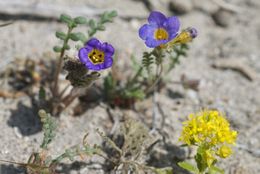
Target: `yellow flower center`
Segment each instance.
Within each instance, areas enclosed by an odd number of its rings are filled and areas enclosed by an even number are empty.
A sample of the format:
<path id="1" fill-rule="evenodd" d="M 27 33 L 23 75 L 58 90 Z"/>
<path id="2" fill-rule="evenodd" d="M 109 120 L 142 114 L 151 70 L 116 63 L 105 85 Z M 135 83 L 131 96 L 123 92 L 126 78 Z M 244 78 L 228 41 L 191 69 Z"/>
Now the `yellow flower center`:
<path id="1" fill-rule="evenodd" d="M 105 56 L 104 52 L 97 49 L 93 49 L 88 55 L 88 56 L 90 60 L 93 64 L 99 64 L 104 62 L 104 56 Z"/>
<path id="2" fill-rule="evenodd" d="M 155 30 L 154 35 L 155 39 L 160 40 L 164 40 L 168 39 L 169 35 L 168 37 L 168 33 L 165 29 L 161 28 L 157 28 L 159 29 Z"/>

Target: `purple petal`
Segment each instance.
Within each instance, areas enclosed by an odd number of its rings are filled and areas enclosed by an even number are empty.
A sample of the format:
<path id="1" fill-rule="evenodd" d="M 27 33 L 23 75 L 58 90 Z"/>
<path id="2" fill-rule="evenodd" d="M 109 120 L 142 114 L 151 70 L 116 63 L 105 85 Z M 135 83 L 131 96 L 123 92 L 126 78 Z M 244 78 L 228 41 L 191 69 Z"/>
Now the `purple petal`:
<path id="1" fill-rule="evenodd" d="M 172 17 L 167 18 L 167 19 L 164 23 L 163 25 L 166 30 L 168 31 L 169 35 L 171 35 L 178 32 L 180 27 L 180 22 L 178 18 L 174 16 Z"/>
<path id="2" fill-rule="evenodd" d="M 151 24 L 156 24 L 158 26 L 163 26 L 163 24 L 167 19 L 165 15 L 157 11 L 152 11 L 154 12 L 151 12 L 148 18 L 148 22 Z"/>
<path id="3" fill-rule="evenodd" d="M 84 47 L 79 50 L 78 55 L 79 58 L 82 63 L 84 64 L 88 61 L 89 61 L 88 55 L 89 53 L 92 49 L 93 48 L 86 46 L 88 47 Z"/>
<path id="4" fill-rule="evenodd" d="M 194 28 L 189 28 L 188 30 L 190 33 L 192 38 L 196 38 L 198 34 L 198 31 Z"/>
<path id="5" fill-rule="evenodd" d="M 100 70 L 99 66 L 98 65 L 94 65 L 93 62 L 92 64 L 90 60 L 88 60 L 85 65 L 86 68 L 90 70 Z"/>
<path id="6" fill-rule="evenodd" d="M 147 47 L 154 48 L 160 45 L 164 44 L 168 42 L 168 40 L 157 40 L 153 38 L 149 38 L 147 39 L 146 39 L 145 43 Z"/>
<path id="7" fill-rule="evenodd" d="M 95 38 L 90 39 L 85 45 L 88 46 L 95 48 L 101 47 L 100 46 L 101 44 L 99 40 Z"/>
<path id="8" fill-rule="evenodd" d="M 106 42 L 102 44 L 101 47 L 101 51 L 104 51 L 104 54 L 107 56 L 111 56 L 109 57 L 113 56 L 115 50 L 114 49 L 112 45 L 107 43 L 108 42 Z"/>
<path id="9" fill-rule="evenodd" d="M 139 30 L 139 37 L 143 39 L 144 40 L 145 40 L 149 37 L 153 37 L 154 33 L 154 31 L 156 28 L 157 27 L 147 24 L 143 25 Z"/>
<path id="10" fill-rule="evenodd" d="M 86 68 L 90 69 L 88 70 L 93 70 L 97 71 L 101 70 L 106 69 L 112 66 L 113 62 L 113 61 L 112 57 L 108 56 L 107 57 L 106 55 L 105 60 L 104 62 L 100 64 L 96 64 L 96 65 L 92 63 L 88 58 L 87 62 L 85 64 Z"/>
<path id="11" fill-rule="evenodd" d="M 111 67 L 113 63 L 113 61 L 112 57 L 108 56 L 105 56 L 105 60 L 103 64 L 103 69 L 105 69 Z"/>
<path id="12" fill-rule="evenodd" d="M 170 41 L 175 38 L 178 34 L 179 33 L 171 33 L 169 36 L 168 41 Z"/>
<path id="13" fill-rule="evenodd" d="M 156 48 L 154 47 L 158 46 L 158 44 L 156 40 L 152 38 L 147 38 L 149 39 L 146 39 L 145 43 L 147 47 L 152 48 Z"/>

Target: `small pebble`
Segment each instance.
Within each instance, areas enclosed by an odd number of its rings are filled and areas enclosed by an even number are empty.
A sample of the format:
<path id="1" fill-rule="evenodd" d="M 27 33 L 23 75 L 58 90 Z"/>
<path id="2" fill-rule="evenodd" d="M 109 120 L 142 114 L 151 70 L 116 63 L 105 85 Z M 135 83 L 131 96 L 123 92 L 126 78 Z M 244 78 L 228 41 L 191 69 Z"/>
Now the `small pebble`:
<path id="1" fill-rule="evenodd" d="M 188 89 L 186 93 L 189 99 L 191 99 L 195 104 L 199 104 L 199 102 L 198 93 L 196 91 Z"/>
<path id="2" fill-rule="evenodd" d="M 19 127 L 14 127 L 13 129 L 16 136 L 16 137 L 20 139 L 24 137 L 23 136 L 18 128 Z"/>
<path id="3" fill-rule="evenodd" d="M 130 21 L 130 25 L 131 23 L 132 28 L 136 30 L 140 28 L 141 25 L 139 21 L 135 19 L 133 19 Z"/>
<path id="4" fill-rule="evenodd" d="M 232 13 L 228 11 L 221 9 L 219 9 L 219 10 L 212 14 L 212 17 L 214 21 L 217 25 L 222 27 L 226 27 L 230 26 L 230 25 L 232 22 Z"/>
<path id="5" fill-rule="evenodd" d="M 256 138 L 251 138 L 249 142 L 250 146 L 254 146 L 253 147 L 257 145 L 259 142 L 260 141 Z"/>
<path id="6" fill-rule="evenodd" d="M 9 153 L 9 151 L 7 150 L 1 150 L 0 153 L 4 155 Z"/>
<path id="7" fill-rule="evenodd" d="M 30 138 L 28 136 L 24 136 L 24 140 L 25 142 L 29 142 Z"/>
<path id="8" fill-rule="evenodd" d="M 169 4 L 169 9 L 173 12 L 179 14 L 185 14 L 189 12 L 193 9 L 193 4 L 191 0 L 173 0 L 175 1 L 171 1 Z"/>

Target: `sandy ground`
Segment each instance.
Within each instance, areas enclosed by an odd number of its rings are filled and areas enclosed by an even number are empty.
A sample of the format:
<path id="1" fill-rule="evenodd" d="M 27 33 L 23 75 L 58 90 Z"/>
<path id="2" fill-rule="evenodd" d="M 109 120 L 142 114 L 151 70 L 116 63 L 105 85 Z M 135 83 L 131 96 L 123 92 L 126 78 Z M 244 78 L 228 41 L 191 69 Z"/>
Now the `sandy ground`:
<path id="1" fill-rule="evenodd" d="M 233 128 L 239 132 L 238 142 L 233 157 L 220 163 L 221 167 L 226 168 L 226 173 L 235 174 L 256 174 L 260 173 L 260 88 L 260 19 L 260 3 L 256 0 L 233 0 L 228 2 L 241 8 L 240 13 L 228 13 L 216 12 L 218 6 L 210 1 L 204 0 L 196 0 L 189 1 L 179 3 L 184 9 L 183 14 L 178 14 L 182 24 L 182 28 L 192 26 L 198 29 L 199 35 L 190 45 L 190 49 L 187 58 L 181 60 L 181 64 L 174 69 L 169 76 L 174 81 L 178 81 L 183 73 L 190 79 L 198 79 L 200 83 L 198 91 L 188 90 L 177 84 L 171 83 L 167 84 L 165 91 L 158 95 L 158 101 L 166 115 L 163 130 L 167 135 L 167 141 L 171 148 L 162 148 L 159 144 L 157 148 L 160 155 L 155 156 L 151 164 L 158 166 L 176 166 L 176 160 L 184 160 L 187 156 L 187 149 L 179 148 L 178 136 L 181 130 L 181 123 L 189 113 L 198 111 L 202 108 L 215 108 L 227 113 L 227 117 L 230 121 Z M 15 99 L 8 99 L 0 98 L 0 159 L 22 162 L 26 162 L 31 152 L 36 151 L 39 147 L 42 137 L 39 121 L 36 116 L 36 111 L 31 107 L 29 98 L 25 96 Z M 46 54 L 56 56 L 52 51 L 52 45 L 59 43 L 54 35 L 55 31 L 65 29 L 63 25 L 53 20 L 36 20 L 29 18 L 17 18 L 11 26 L 0 28 L 0 55 L 1 61 L 0 68 L 2 72 L 9 65 L 17 58 L 44 59 Z M 54 3 L 69 6 L 85 6 L 100 9 L 113 9 L 118 10 L 119 16 L 113 24 L 108 24 L 106 32 L 98 33 L 97 37 L 102 40 L 111 42 L 115 47 L 119 56 L 119 65 L 123 66 L 117 70 L 124 72 L 124 67 L 129 64 L 129 55 L 133 53 L 140 57 L 142 52 L 147 49 L 137 34 L 140 26 L 145 23 L 145 19 L 135 17 L 127 19 L 120 17 L 120 14 L 148 16 L 149 11 L 146 5 L 140 1 L 120 0 L 73 1 L 67 0 L 59 0 Z M 101 139 L 94 133 L 96 128 L 109 132 L 111 127 L 104 102 L 90 107 L 81 117 L 71 117 L 69 107 L 58 121 L 59 126 L 56 138 L 50 146 L 51 153 L 55 155 L 61 153 L 66 148 L 79 143 L 86 132 L 90 132 L 90 142 L 100 143 Z M 212 67 L 214 63 L 225 60 L 234 60 L 234 62 L 242 62 L 242 68 L 249 68 L 253 73 L 253 79 L 250 80 L 240 72 L 229 69 L 220 69 Z M 63 174 L 104 173 L 96 163 L 89 168 L 97 168 L 94 170 L 86 169 L 86 164 L 76 163 L 72 165 L 64 164 Z M 151 98 L 136 104 L 138 109 L 146 108 L 141 117 L 148 126 L 151 122 Z M 0 164 L 0 174 L 22 174 L 24 170 L 10 164 Z M 169 9 L 169 1 L 158 1 L 159 5 L 155 3 L 154 9 L 173 15 L 175 11 Z M 136 118 L 137 113 L 130 110 L 116 110 L 117 113 L 125 113 Z M 13 17 L 0 15 L 0 24 Z M 49 0 L 45 2 L 53 2 Z M 155 163 L 156 159 L 159 163 Z"/>

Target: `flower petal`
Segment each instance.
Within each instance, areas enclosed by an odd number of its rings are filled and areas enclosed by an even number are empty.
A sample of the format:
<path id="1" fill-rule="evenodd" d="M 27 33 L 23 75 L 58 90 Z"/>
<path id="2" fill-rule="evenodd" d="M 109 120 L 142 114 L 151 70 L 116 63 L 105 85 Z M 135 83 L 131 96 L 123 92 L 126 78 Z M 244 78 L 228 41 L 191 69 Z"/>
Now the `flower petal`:
<path id="1" fill-rule="evenodd" d="M 151 12 L 148 18 L 148 22 L 151 24 L 156 24 L 158 26 L 163 26 L 163 24 L 167 19 L 165 15 L 157 11 L 152 11 L 154 12 Z"/>
<path id="2" fill-rule="evenodd" d="M 176 33 L 179 31 L 180 26 L 180 22 L 178 18 L 174 16 L 172 17 L 167 18 L 167 20 L 163 23 L 163 27 L 168 31 L 169 35 L 173 35 L 171 34 Z"/>
<path id="3" fill-rule="evenodd" d="M 179 33 L 170 33 L 168 40 L 169 41 L 170 41 L 175 38 L 178 34 Z"/>
<path id="4" fill-rule="evenodd" d="M 87 42 L 85 45 L 88 46 L 95 48 L 99 48 L 101 44 L 99 40 L 95 38 L 93 38 L 88 41 Z"/>
<path id="5" fill-rule="evenodd" d="M 109 45 L 106 41 L 105 43 L 101 44 L 101 49 L 100 47 L 101 51 L 103 51 L 105 55 L 106 56 L 113 56 L 114 52 L 114 48 L 110 43 Z"/>
<path id="6" fill-rule="evenodd" d="M 81 62 L 84 64 L 88 61 L 89 61 L 88 55 L 89 53 L 92 49 L 91 47 L 87 46 L 82 48 L 81 48 L 78 53 L 78 56 Z"/>
<path id="7" fill-rule="evenodd" d="M 90 70 L 100 70 L 100 68 L 96 65 L 95 65 L 89 60 L 85 63 L 85 67 Z"/>
<path id="8" fill-rule="evenodd" d="M 105 60 L 104 63 L 100 64 L 95 64 L 97 65 L 92 64 L 89 60 L 85 65 L 88 69 L 97 71 L 101 70 L 106 69 L 112 66 L 113 62 L 113 61 L 112 57 L 108 56 L 104 58 L 106 59 Z"/>
<path id="9" fill-rule="evenodd" d="M 108 68 L 112 66 L 113 62 L 113 61 L 112 57 L 108 56 L 105 56 L 105 62 L 103 64 L 103 68 Z"/>
<path id="10" fill-rule="evenodd" d="M 168 42 L 168 40 L 157 40 L 153 38 L 147 38 L 145 42 L 146 46 L 152 48 L 154 48 L 160 45 L 164 44 Z"/>
<path id="11" fill-rule="evenodd" d="M 142 26 L 139 30 L 139 37 L 143 39 L 144 40 L 145 40 L 149 37 L 153 37 L 155 29 L 156 29 L 156 27 L 152 25 L 146 24 Z"/>

